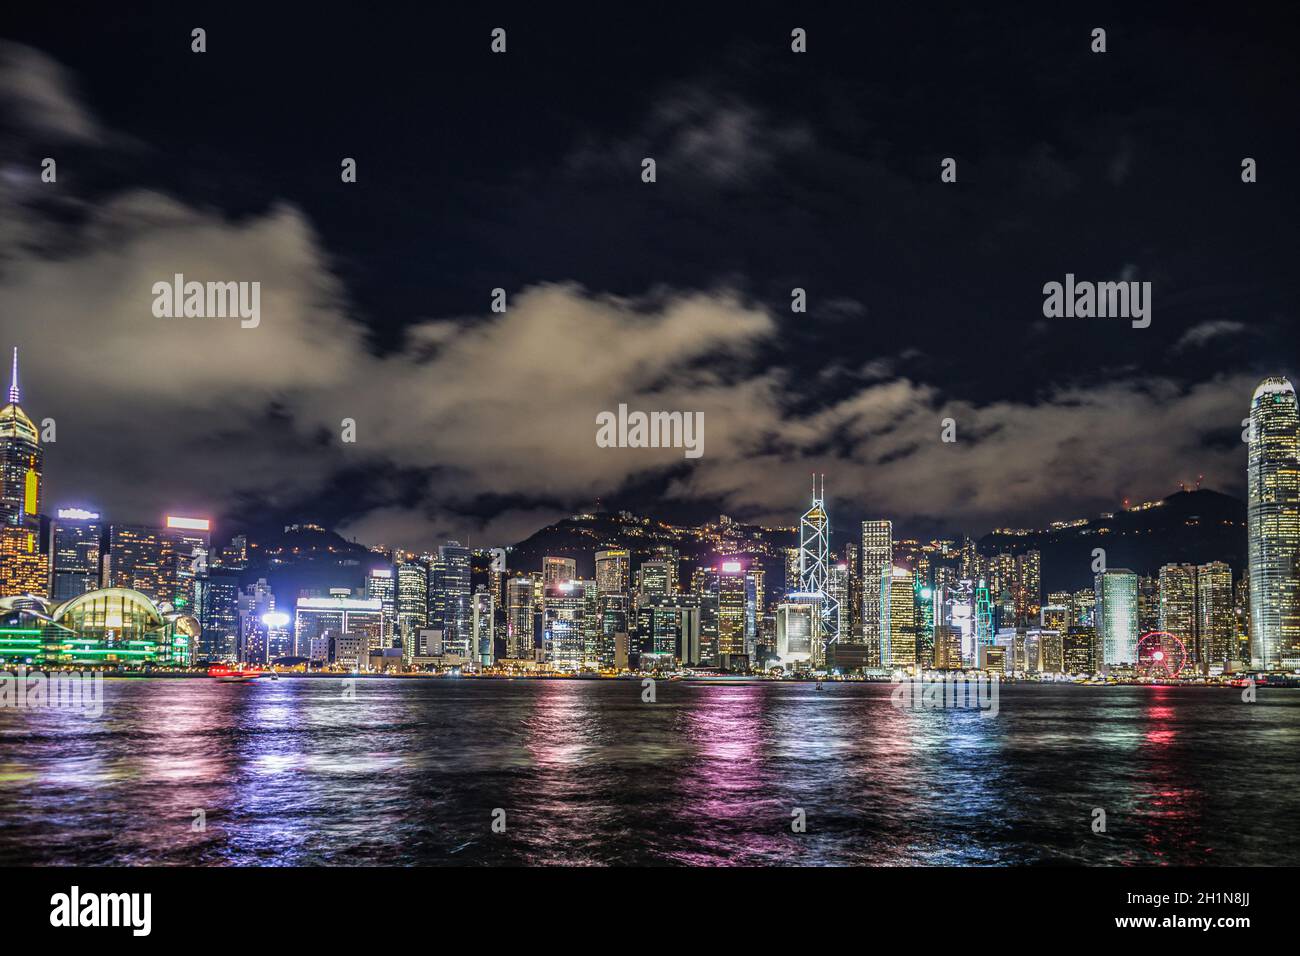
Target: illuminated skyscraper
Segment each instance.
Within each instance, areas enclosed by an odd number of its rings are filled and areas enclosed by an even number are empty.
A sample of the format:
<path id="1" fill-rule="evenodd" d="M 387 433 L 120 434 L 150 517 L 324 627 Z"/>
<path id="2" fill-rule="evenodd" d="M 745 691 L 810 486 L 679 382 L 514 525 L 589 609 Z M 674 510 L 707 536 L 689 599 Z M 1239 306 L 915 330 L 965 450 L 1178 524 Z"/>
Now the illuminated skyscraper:
<path id="1" fill-rule="evenodd" d="M 397 583 L 393 568 L 389 566 L 369 569 L 366 578 L 366 597 L 379 600 L 383 609 L 384 618 L 383 639 L 382 647 L 387 648 L 394 646 L 396 635 L 396 597 Z"/>
<path id="2" fill-rule="evenodd" d="M 37 526 L 23 525 L 0 525 L 0 597 L 11 597 L 30 595 L 43 598 L 48 596 L 47 588 L 49 583 L 48 560 L 39 547 Z"/>
<path id="3" fill-rule="evenodd" d="M 471 646 L 476 661 L 483 667 L 491 667 L 495 660 L 494 639 L 495 601 L 491 592 L 484 590 L 471 596 Z"/>
<path id="4" fill-rule="evenodd" d="M 863 637 L 869 648 L 870 658 L 880 665 L 887 659 L 889 599 L 890 583 L 892 578 L 893 556 L 892 523 L 887 520 L 863 521 L 862 530 L 862 585 Z"/>
<path id="5" fill-rule="evenodd" d="M 595 552 L 596 583 L 600 594 L 625 594 L 628 589 L 630 565 L 630 553 L 624 549 L 608 549 Z"/>
<path id="6" fill-rule="evenodd" d="M 1097 633 L 1102 646 L 1102 664 L 1107 667 L 1131 666 L 1136 663 L 1136 649 L 1138 633 L 1137 575 L 1128 569 L 1108 569 L 1095 577 L 1096 603 L 1095 617 Z"/>
<path id="7" fill-rule="evenodd" d="M 643 562 L 638 571 L 638 599 L 644 599 L 658 597 L 665 597 L 676 592 L 675 575 L 668 561 L 661 560 L 652 560 Z"/>
<path id="8" fill-rule="evenodd" d="M 811 507 L 800 519 L 800 591 L 821 594 L 820 611 L 822 618 L 821 639 L 829 642 L 837 640 L 840 630 L 840 603 L 829 593 L 830 559 L 830 535 L 829 516 L 824 504 L 824 480 L 823 476 L 821 495 L 818 495 L 815 477 Z"/>
<path id="9" fill-rule="evenodd" d="M 557 584 L 572 581 L 577 577 L 575 559 L 555 556 L 544 556 L 543 560 L 542 573 L 542 587 L 547 587 Z"/>
<path id="10" fill-rule="evenodd" d="M 427 627 L 427 569 L 423 564 L 411 561 L 402 561 L 397 566 L 397 630 L 406 658 L 415 656 L 415 647 L 419 631 Z"/>
<path id="11" fill-rule="evenodd" d="M 1173 634 L 1182 642 L 1187 652 L 1188 664 L 1199 669 L 1202 657 L 1199 653 L 1196 624 L 1197 616 L 1197 594 L 1196 567 L 1190 564 L 1166 564 L 1159 569 L 1159 630 Z"/>
<path id="12" fill-rule="evenodd" d="M 7 404 L 0 408 L 0 524 L 20 526 L 38 530 L 42 488 L 43 455 L 36 426 L 20 406 L 21 394 L 18 381 L 18 355 L 15 347 Z"/>
<path id="13" fill-rule="evenodd" d="M 1258 386 L 1252 399 L 1248 431 L 1248 541 L 1251 619 L 1250 626 L 1252 666 L 1266 669 L 1300 667 L 1300 527 L 1300 418 L 1294 388 L 1286 378 L 1268 378 Z"/>
<path id="14" fill-rule="evenodd" d="M 438 549 L 438 556 L 430 563 L 428 601 L 428 628 L 443 630 L 443 652 L 458 654 L 466 659 L 475 656 L 471 646 L 471 551 L 452 540 Z"/>
<path id="15" fill-rule="evenodd" d="M 51 599 L 57 603 L 99 588 L 101 538 L 103 528 L 98 514 L 82 509 L 60 509 L 50 527 L 50 541 Z"/>
<path id="16" fill-rule="evenodd" d="M 103 581 L 105 587 L 118 587 L 136 590 L 144 594 L 157 604 L 170 603 L 175 599 L 178 586 L 175 540 L 162 528 L 115 524 L 110 526 L 107 538 L 107 548 L 103 557 Z"/>
<path id="17" fill-rule="evenodd" d="M 532 661 L 534 659 L 535 645 L 534 629 L 535 609 L 534 601 L 535 589 L 533 576 L 520 576 L 508 579 L 506 587 L 507 603 L 507 656 L 512 659 Z"/>
<path id="18" fill-rule="evenodd" d="M 917 664 L 916 639 L 915 591 L 912 572 L 905 568 L 892 568 L 891 573 L 889 599 L 889 659 L 883 662 L 885 667 L 908 669 Z"/>
<path id="19" fill-rule="evenodd" d="M 1227 665 L 1236 659 L 1236 650 L 1234 646 L 1234 597 L 1231 568 L 1224 562 L 1213 562 L 1197 567 L 1197 629 L 1202 658 L 1202 671 L 1206 673 L 1217 665 Z"/>
<path id="20" fill-rule="evenodd" d="M 738 656 L 746 654 L 746 575 L 742 562 L 725 560 L 712 580 L 716 583 L 716 592 L 718 604 L 718 651 L 719 655 Z"/>

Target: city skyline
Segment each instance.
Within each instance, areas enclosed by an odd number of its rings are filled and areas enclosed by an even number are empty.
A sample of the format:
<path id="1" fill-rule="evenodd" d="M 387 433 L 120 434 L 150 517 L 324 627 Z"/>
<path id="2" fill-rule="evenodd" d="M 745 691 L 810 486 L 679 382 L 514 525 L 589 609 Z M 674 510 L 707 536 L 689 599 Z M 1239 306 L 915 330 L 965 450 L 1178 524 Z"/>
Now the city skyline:
<path id="1" fill-rule="evenodd" d="M 41 435 L 23 408 L 17 348 L 13 349 L 8 402 L 0 412 L 0 595 L 10 627 L 0 652 L 20 660 L 40 640 L 66 641 L 73 612 L 132 614 L 175 636 L 152 645 L 160 660 L 185 665 L 208 661 L 267 664 L 279 659 L 386 669 L 388 651 L 405 666 L 548 666 L 563 671 L 712 667 L 726 671 L 780 668 L 910 672 L 954 666 L 1062 673 L 1079 662 L 1091 673 L 1130 668 L 1177 676 L 1185 669 L 1203 677 L 1248 666 L 1277 671 L 1300 666 L 1300 413 L 1290 381 L 1269 377 L 1255 389 L 1241 438 L 1248 447 L 1247 565 L 1162 563 L 1155 578 L 1107 565 L 1105 546 L 1093 549 L 1094 594 L 1044 593 L 1042 554 L 1030 544 L 992 553 L 969 537 L 924 543 L 895 537 L 890 519 L 866 520 L 836 548 L 823 476 L 813 475 L 811 500 L 796 529 L 762 529 L 791 537 L 784 546 L 748 543 L 722 515 L 713 552 L 686 556 L 666 545 L 625 548 L 612 539 L 593 543 L 594 578 L 581 580 L 574 557 L 542 556 L 535 571 L 509 559 L 513 549 L 473 549 L 451 540 L 416 555 L 388 549 L 386 568 L 374 564 L 383 548 L 371 545 L 363 591 L 345 574 L 286 592 L 253 575 L 293 561 L 289 555 L 259 563 L 245 534 L 213 538 L 210 519 L 168 515 L 165 527 L 127 524 L 85 509 L 59 509 L 53 521 L 42 513 L 45 472 Z M 81 652 L 113 655 L 116 641 L 108 631 L 85 644 Z M 474 554 L 492 556 L 486 579 L 475 586 Z M 764 584 L 774 558 L 784 562 L 784 585 Z M 532 582 L 525 593 L 506 581 L 521 577 Z M 1138 513 L 1165 503 L 1148 501 L 1131 507 Z M 644 564 L 658 583 L 646 591 Z"/>

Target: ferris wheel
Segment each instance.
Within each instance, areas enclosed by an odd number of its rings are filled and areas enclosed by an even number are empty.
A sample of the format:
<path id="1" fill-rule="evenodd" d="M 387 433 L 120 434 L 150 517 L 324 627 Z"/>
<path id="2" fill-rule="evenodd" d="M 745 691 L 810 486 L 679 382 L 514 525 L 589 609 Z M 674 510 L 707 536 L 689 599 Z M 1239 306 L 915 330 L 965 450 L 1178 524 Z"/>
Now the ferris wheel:
<path id="1" fill-rule="evenodd" d="M 1164 679 L 1177 677 L 1187 662 L 1187 652 L 1184 644 L 1176 635 L 1163 631 L 1153 631 L 1140 636 L 1137 647 L 1137 670 L 1141 676 L 1152 679 Z"/>

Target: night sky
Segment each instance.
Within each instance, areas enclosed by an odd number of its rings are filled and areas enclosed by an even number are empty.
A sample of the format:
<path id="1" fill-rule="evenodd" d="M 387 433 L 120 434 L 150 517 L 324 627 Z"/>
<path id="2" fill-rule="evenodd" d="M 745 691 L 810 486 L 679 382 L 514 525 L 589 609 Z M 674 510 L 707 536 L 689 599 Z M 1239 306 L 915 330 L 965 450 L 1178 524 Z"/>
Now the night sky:
<path id="1" fill-rule="evenodd" d="M 20 347 L 26 411 L 58 423 L 46 460 L 47 510 L 79 503 L 117 520 L 156 521 L 164 512 L 210 512 L 230 531 L 312 519 L 368 542 L 426 548 L 449 536 L 484 545 L 514 542 L 560 516 L 600 504 L 687 521 L 718 515 L 790 524 L 806 506 L 810 471 L 824 472 L 834 525 L 890 516 L 905 533 L 952 533 L 1081 516 L 1173 492 L 1182 480 L 1242 495 L 1246 476 L 1240 424 L 1259 378 L 1297 372 L 1297 64 L 1289 22 L 1241 4 L 1153 7 L 1141 16 L 1103 5 L 941 6 L 690 4 L 420 8 L 378 14 L 363 5 L 316 4 L 298 14 L 228 4 L 140 6 L 131 16 L 72 5 L 21 5 L 0 26 L 0 345 Z M 705 412 L 705 454 L 595 447 L 595 415 L 618 407 Z M 1152 326 L 1134 330 L 1125 319 L 1044 319 L 1042 286 L 1065 278 L 1152 282 Z M 179 271 L 189 279 L 262 282 L 262 322 L 152 316 L 150 287 Z M 58 183 L 39 181 L 44 156 L 57 158 Z M 791 288 L 807 289 L 808 313 L 791 313 Z M 1258 160 L 1258 183 L 1241 182 L 1242 157 Z M 790 52 L 792 28 L 807 29 L 808 53 Z M 507 29 L 507 53 L 490 53 L 490 31 Z M 342 158 L 357 159 L 358 182 L 340 182 Z M 942 158 L 957 159 L 958 182 L 940 182 Z M 1107 53 L 1090 52 L 1092 28 L 1107 29 Z M 656 158 L 658 182 L 641 182 L 641 158 Z M 207 29 L 207 53 L 190 52 L 193 27 Z M 340 442 L 342 418 L 357 420 L 357 443 Z M 509 294 L 504 316 L 489 309 L 494 287 Z M 958 441 L 940 442 L 943 418 L 955 419 Z"/>

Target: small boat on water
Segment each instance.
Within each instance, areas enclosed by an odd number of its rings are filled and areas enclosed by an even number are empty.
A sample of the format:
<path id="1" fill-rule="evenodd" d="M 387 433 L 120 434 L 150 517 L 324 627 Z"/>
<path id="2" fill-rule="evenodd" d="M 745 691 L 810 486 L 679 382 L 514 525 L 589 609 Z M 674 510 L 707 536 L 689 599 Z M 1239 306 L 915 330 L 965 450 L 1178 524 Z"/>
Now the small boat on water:
<path id="1" fill-rule="evenodd" d="M 254 671 L 248 671 L 223 665 L 212 665 L 208 671 L 208 676 L 215 678 L 218 682 L 229 683 L 250 683 L 266 675 L 266 672 Z"/>

